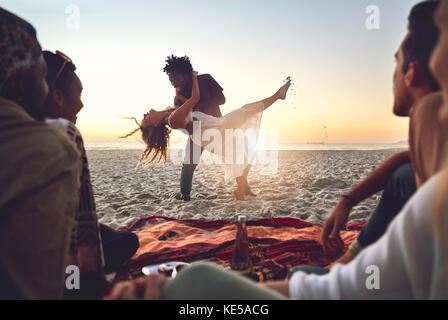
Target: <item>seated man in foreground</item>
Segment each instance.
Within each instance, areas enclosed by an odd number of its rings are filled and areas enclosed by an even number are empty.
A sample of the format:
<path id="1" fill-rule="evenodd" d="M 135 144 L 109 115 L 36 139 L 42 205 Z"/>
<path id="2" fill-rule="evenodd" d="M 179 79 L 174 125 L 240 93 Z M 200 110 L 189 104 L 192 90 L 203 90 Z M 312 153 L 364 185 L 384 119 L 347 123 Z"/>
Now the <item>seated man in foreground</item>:
<path id="1" fill-rule="evenodd" d="M 356 241 L 351 245 L 349 250 L 339 259 L 334 263 L 348 263 L 364 248 L 378 240 L 384 233 L 390 222 L 402 208 L 415 191 L 417 187 L 415 179 L 415 164 L 408 150 L 391 157 L 374 170 L 362 181 L 342 197 L 325 222 L 322 233 L 322 244 L 326 252 L 331 255 L 337 255 L 344 246 L 339 233 L 342 228 L 346 223 L 351 210 L 355 205 L 379 191 L 385 189 L 380 201 L 367 223 L 362 229 Z M 429 60 L 431 52 L 437 43 L 438 31 L 432 18 L 439 1 L 425 1 L 414 6 L 409 17 L 408 33 L 396 54 L 396 68 L 394 76 L 394 114 L 398 116 L 410 116 L 411 109 L 421 101 L 427 95 L 439 90 L 439 86 L 429 70 Z"/>

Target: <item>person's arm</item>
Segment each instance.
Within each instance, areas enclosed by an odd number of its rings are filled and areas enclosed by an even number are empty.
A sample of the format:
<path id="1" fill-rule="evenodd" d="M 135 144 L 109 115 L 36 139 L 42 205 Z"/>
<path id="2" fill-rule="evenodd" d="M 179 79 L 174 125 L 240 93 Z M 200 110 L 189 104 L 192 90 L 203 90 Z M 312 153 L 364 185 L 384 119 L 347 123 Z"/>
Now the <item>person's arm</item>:
<path id="1" fill-rule="evenodd" d="M 331 255 L 337 255 L 342 249 L 344 245 L 339 233 L 341 229 L 347 222 L 350 212 L 354 205 L 373 195 L 383 189 L 392 173 L 401 165 L 410 161 L 410 155 L 408 150 L 394 155 L 389 158 L 376 168 L 365 178 L 348 192 L 346 195 L 352 199 L 355 203 L 346 198 L 342 197 L 332 211 L 324 223 L 321 238 L 321 242 L 325 252 Z"/>
<path id="2" fill-rule="evenodd" d="M 197 72 L 193 72 L 192 85 L 192 93 L 191 97 L 184 102 L 181 106 L 170 115 L 170 126 L 174 129 L 185 129 L 187 125 L 187 121 L 186 120 L 189 114 L 200 99 L 200 94 L 198 82 L 197 77 Z"/>
<path id="3" fill-rule="evenodd" d="M 383 190 L 389 178 L 396 169 L 401 165 L 410 162 L 410 155 L 409 151 L 404 151 L 390 157 L 379 166 L 375 169 L 364 179 L 346 194 L 353 199 L 358 203 L 366 199 L 379 191 Z"/>

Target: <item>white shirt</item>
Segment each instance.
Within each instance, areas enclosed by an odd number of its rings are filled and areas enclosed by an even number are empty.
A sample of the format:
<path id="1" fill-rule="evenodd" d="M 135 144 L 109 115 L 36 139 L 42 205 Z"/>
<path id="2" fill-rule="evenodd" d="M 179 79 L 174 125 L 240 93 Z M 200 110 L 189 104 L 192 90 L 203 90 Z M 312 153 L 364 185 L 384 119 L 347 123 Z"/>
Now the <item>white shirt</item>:
<path id="1" fill-rule="evenodd" d="M 439 174 L 428 180 L 408 202 L 402 210 L 390 224 L 385 234 L 375 243 L 363 250 L 353 261 L 346 265 L 338 264 L 327 275 L 310 275 L 300 272 L 295 273 L 291 279 L 289 287 L 291 297 L 297 299 L 448 299 L 448 237 L 441 239 L 434 226 L 434 197 L 439 190 L 439 183 L 442 177 L 447 177 Z M 448 212 L 445 213 L 445 230 L 448 236 Z"/>

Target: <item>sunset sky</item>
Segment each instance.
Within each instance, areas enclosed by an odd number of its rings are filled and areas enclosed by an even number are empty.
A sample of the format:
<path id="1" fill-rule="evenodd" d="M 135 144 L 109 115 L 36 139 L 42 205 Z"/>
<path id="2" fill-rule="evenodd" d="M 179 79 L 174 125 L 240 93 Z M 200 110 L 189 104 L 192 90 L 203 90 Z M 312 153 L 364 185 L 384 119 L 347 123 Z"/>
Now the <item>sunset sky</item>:
<path id="1" fill-rule="evenodd" d="M 40 43 L 44 49 L 62 51 L 72 58 L 84 87 L 82 98 L 85 106 L 78 117 L 78 125 L 87 141 L 115 139 L 133 128 L 133 123 L 119 117 L 140 116 L 151 108 L 163 108 L 172 104 L 174 91 L 162 70 L 167 56 L 171 54 L 190 56 L 195 70 L 201 73 L 210 73 L 223 87 L 227 102 L 222 108 L 224 114 L 247 103 L 262 99 L 275 92 L 287 76 L 293 77 L 295 97 L 292 93 L 288 99 L 275 105 L 263 115 L 262 128 L 277 130 L 281 143 L 320 142 L 393 142 L 406 139 L 408 122 L 393 115 L 392 77 L 395 65 L 394 55 L 406 31 L 408 13 L 417 0 L 316 0 L 266 1 L 262 0 L 190 1 L 97 0 L 93 1 L 31 0 L 0 0 L 0 5 L 32 23 L 37 30 Z M 380 10 L 380 30 L 370 30 L 365 27 L 367 5 L 377 5 Z M 74 5 L 80 10 L 79 28 L 67 27 L 67 21 L 71 16 L 65 12 L 69 5 Z M 180 139 L 176 134 L 172 140 Z"/>

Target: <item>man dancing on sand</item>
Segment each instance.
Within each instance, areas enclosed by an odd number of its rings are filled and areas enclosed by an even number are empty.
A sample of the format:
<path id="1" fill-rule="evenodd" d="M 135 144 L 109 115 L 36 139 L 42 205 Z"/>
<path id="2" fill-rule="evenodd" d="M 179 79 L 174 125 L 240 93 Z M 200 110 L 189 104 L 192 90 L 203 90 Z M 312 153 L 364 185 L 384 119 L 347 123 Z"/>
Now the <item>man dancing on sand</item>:
<path id="1" fill-rule="evenodd" d="M 193 68 L 189 58 L 187 56 L 179 57 L 172 55 L 166 60 L 166 64 L 163 70 L 168 76 L 170 82 L 175 89 L 174 107 L 178 108 L 191 97 L 193 72 Z M 213 77 L 209 74 L 202 74 L 197 77 L 201 94 L 200 99 L 193 109 L 193 111 L 198 111 L 218 118 L 222 117 L 220 106 L 224 104 L 226 100 L 223 93 L 223 89 Z M 185 201 L 190 201 L 190 195 L 192 187 L 192 182 L 194 171 L 199 163 L 203 148 L 192 141 L 191 137 L 189 137 L 186 145 L 184 162 L 182 167 L 180 184 L 181 186 L 181 199 Z M 250 195 L 255 196 L 250 189 L 246 181 L 246 195 Z"/>

